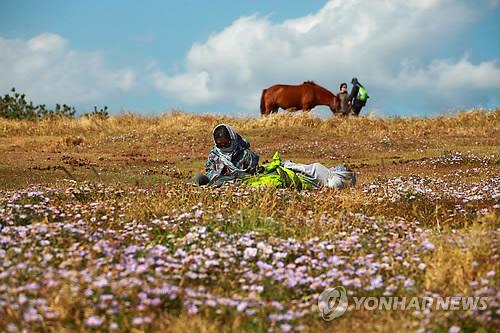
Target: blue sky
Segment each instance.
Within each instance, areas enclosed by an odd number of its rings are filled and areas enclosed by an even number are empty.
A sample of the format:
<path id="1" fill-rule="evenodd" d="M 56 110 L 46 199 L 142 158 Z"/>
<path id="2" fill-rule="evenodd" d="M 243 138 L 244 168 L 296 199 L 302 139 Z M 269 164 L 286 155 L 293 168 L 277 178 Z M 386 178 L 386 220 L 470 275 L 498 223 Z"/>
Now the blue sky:
<path id="1" fill-rule="evenodd" d="M 295 84 L 307 80 L 313 80 L 335 92 L 341 82 L 356 76 L 367 88 L 371 97 L 365 111 L 381 115 L 430 115 L 474 107 L 492 108 L 500 105 L 500 6 L 497 0 L 471 1 L 432 0 L 342 1 L 146 1 L 4 1 L 0 4 L 0 94 L 6 93 L 12 85 L 38 103 L 66 103 L 74 105 L 81 111 L 87 111 L 94 105 L 108 105 L 112 112 L 130 111 L 146 114 L 154 114 L 178 108 L 188 112 L 259 116 L 259 99 L 262 89 L 277 83 Z M 320 107 L 313 112 L 320 115 L 328 115 L 330 110 Z"/>

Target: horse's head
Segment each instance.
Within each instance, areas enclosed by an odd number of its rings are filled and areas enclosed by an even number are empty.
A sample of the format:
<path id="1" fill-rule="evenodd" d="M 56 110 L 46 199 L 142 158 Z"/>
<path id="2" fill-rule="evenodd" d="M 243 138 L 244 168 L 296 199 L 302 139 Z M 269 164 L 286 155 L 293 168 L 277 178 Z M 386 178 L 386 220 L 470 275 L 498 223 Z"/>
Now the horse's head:
<path id="1" fill-rule="evenodd" d="M 339 96 L 335 94 L 333 94 L 333 99 L 332 97 L 331 103 L 329 106 L 333 114 L 334 113 L 340 113 L 341 109 L 341 104 Z"/>

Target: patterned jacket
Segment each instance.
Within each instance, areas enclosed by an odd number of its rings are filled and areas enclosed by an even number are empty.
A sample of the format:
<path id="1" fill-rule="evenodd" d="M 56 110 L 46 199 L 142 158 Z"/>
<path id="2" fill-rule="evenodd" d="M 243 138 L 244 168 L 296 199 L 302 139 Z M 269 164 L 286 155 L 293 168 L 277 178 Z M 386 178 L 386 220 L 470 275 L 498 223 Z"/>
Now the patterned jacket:
<path id="1" fill-rule="evenodd" d="M 211 181 L 216 177 L 227 176 L 226 180 L 241 178 L 247 174 L 253 174 L 258 164 L 259 156 L 250 149 L 250 144 L 238 134 L 238 148 L 233 152 L 230 163 L 221 155 L 216 147 L 212 149 L 205 164 L 205 168 L 207 176 Z"/>

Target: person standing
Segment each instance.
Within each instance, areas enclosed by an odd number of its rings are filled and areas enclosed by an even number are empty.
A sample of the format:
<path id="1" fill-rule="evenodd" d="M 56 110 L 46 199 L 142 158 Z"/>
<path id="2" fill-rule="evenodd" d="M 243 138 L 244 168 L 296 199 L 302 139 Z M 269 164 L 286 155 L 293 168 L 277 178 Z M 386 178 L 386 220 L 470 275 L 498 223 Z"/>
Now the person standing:
<path id="1" fill-rule="evenodd" d="M 338 96 L 340 100 L 340 109 L 341 115 L 346 116 L 350 113 L 350 99 L 351 101 L 350 95 L 347 91 L 347 83 L 343 82 L 340 86 L 340 91 L 338 94 Z"/>
<path id="2" fill-rule="evenodd" d="M 353 114 L 357 116 L 358 116 L 361 110 L 366 104 L 366 102 L 369 97 L 363 85 L 354 77 L 353 79 L 352 77 L 351 83 L 353 86 L 349 97 L 351 102 L 351 109 Z"/>

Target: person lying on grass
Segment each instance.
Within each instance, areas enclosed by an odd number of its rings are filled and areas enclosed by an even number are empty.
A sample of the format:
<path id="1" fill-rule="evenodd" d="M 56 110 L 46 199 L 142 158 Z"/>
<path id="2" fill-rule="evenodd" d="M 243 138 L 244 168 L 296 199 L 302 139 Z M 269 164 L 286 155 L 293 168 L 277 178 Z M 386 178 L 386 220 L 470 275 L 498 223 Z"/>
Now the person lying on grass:
<path id="1" fill-rule="evenodd" d="M 313 188 L 317 189 L 325 187 L 328 188 L 341 189 L 347 187 L 354 187 L 356 183 L 356 173 L 342 165 L 329 168 L 319 163 L 306 164 L 300 163 L 296 163 L 290 160 L 282 161 L 277 151 L 273 157 L 271 162 L 263 165 L 259 169 L 256 175 L 247 178 L 243 181 L 250 186 L 259 187 L 264 186 L 268 187 L 293 188 L 300 190 Z"/>
<path id="2" fill-rule="evenodd" d="M 250 175 L 255 173 L 259 160 L 259 156 L 250 149 L 250 143 L 240 135 L 230 126 L 226 124 L 220 124 L 215 127 L 213 131 L 213 139 L 215 145 L 209 154 L 205 166 L 206 175 L 199 174 L 194 177 L 194 182 L 198 185 L 209 185 L 218 186 L 227 181 L 238 179 L 242 179 Z"/>

